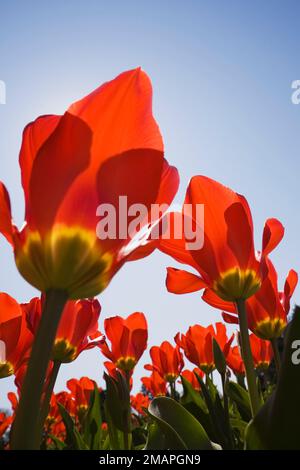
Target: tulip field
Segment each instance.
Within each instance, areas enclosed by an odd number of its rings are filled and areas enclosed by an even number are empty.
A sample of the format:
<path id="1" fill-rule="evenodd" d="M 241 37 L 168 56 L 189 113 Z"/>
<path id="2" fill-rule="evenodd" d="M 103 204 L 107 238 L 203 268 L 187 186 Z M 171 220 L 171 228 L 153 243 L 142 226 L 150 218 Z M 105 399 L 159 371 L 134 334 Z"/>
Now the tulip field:
<path id="1" fill-rule="evenodd" d="M 180 210 L 172 210 L 172 203 L 178 190 L 180 174 L 165 158 L 162 134 L 152 112 L 152 85 L 149 77 L 140 67 L 122 73 L 72 104 L 62 115 L 42 115 L 24 128 L 19 156 L 20 174 L 25 204 L 24 224 L 18 228 L 13 220 L 14 200 L 9 195 L 4 182 L 0 182 L 0 231 L 14 255 L 15 269 L 40 294 L 30 299 L 12 297 L 9 292 L 0 292 L 0 383 L 13 375 L 16 389 L 7 394 L 11 408 L 0 410 L 0 447 L 3 452 L 18 450 L 97 450 L 100 457 L 102 451 L 230 451 L 300 449 L 300 309 L 293 295 L 298 283 L 298 276 L 292 265 L 288 273 L 278 273 L 272 254 L 284 239 L 285 229 L 280 220 L 270 216 L 260 228 L 261 242 L 255 247 L 252 209 L 243 195 L 206 175 L 196 174 L 190 179 Z M 204 326 L 199 315 L 186 331 L 178 331 L 175 337 L 168 337 L 160 344 L 149 344 L 147 312 L 141 312 L 138 303 L 131 314 L 103 317 L 101 295 L 112 279 L 133 262 L 142 266 L 145 259 L 157 250 L 163 254 L 166 270 L 166 291 L 171 295 L 187 295 L 198 291 L 199 299 L 220 314 L 217 322 Z M 85 376 L 68 380 L 63 390 L 56 392 L 56 379 L 64 367 L 92 348 L 98 352 L 99 382 Z M 144 365 L 144 376 L 137 379 L 134 373 L 138 363 Z M 123 213 L 125 199 L 128 212 L 124 218 L 114 216 Z M 286 277 L 284 283 L 278 282 L 278 275 Z M 145 359 L 144 352 L 149 351 L 151 361 Z"/>

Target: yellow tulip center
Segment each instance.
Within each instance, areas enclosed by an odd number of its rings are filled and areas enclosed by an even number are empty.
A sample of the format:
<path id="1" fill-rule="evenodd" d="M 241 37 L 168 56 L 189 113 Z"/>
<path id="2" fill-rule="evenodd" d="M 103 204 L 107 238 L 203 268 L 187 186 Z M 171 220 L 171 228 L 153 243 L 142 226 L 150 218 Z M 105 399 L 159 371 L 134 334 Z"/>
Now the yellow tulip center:
<path id="1" fill-rule="evenodd" d="M 14 374 L 14 370 L 13 366 L 10 362 L 6 361 L 0 361 L 0 379 L 3 378 L 10 376 Z"/>
<path id="2" fill-rule="evenodd" d="M 54 344 L 52 352 L 52 359 L 53 361 L 57 361 L 63 363 L 68 363 L 73 361 L 76 359 L 77 349 L 77 348 L 70 343 L 67 339 L 57 339 Z"/>
<path id="3" fill-rule="evenodd" d="M 255 271 L 250 269 L 242 270 L 239 268 L 233 268 L 221 274 L 219 279 L 214 282 L 213 288 L 215 292 L 218 296 L 224 300 L 233 302 L 240 299 L 246 299 L 250 297 L 260 288 L 261 284 L 261 280 Z"/>
<path id="4" fill-rule="evenodd" d="M 178 374 L 171 372 L 168 373 L 164 375 L 164 380 L 167 382 L 171 383 L 175 381 L 177 379 L 178 375 Z"/>
<path id="5" fill-rule="evenodd" d="M 201 363 L 199 368 L 206 374 L 209 374 L 214 370 L 215 366 L 213 363 Z"/>
<path id="6" fill-rule="evenodd" d="M 136 364 L 136 360 L 134 357 L 130 356 L 125 356 L 127 357 L 121 357 L 117 360 L 116 365 L 117 368 L 124 371 L 128 371 L 132 370 L 135 366 Z"/>
<path id="7" fill-rule="evenodd" d="M 284 319 L 280 318 L 278 318 L 272 319 L 268 318 L 258 322 L 255 326 L 255 334 L 261 338 L 264 339 L 269 340 L 280 337 L 282 333 L 285 328 L 287 323 Z"/>
<path id="8" fill-rule="evenodd" d="M 112 255 L 102 252 L 95 232 L 76 226 L 70 227 L 58 224 L 47 234 L 42 237 L 38 231 L 28 231 L 25 235 L 25 241 L 20 243 L 17 239 L 15 254 L 17 267 L 24 278 L 31 284 L 41 291 L 45 292 L 51 289 L 63 290 L 67 292 L 70 299 L 75 299 L 92 297 L 100 293 L 107 285 L 109 281 L 109 276 L 108 272 L 112 263 Z"/>

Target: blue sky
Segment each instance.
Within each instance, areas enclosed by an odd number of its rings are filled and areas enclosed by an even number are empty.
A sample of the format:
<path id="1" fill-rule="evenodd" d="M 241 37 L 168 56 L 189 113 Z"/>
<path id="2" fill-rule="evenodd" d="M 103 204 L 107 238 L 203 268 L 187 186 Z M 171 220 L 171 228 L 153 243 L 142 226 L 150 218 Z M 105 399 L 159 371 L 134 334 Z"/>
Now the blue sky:
<path id="1" fill-rule="evenodd" d="M 190 177 L 196 174 L 204 174 L 220 181 L 246 196 L 252 209 L 256 233 L 257 247 L 261 244 L 262 227 L 267 217 L 278 217 L 286 227 L 285 239 L 273 256 L 281 284 L 289 268 L 300 269 L 299 242 L 300 224 L 298 212 L 300 107 L 291 103 L 291 82 L 300 78 L 299 52 L 300 3 L 296 1 L 204 1 L 198 0 L 176 1 L 113 1 L 75 0 L 43 2 L 13 0 L 0 6 L 0 79 L 6 82 L 8 103 L 0 106 L 0 179 L 5 182 L 10 192 L 15 221 L 22 224 L 24 207 L 18 163 L 18 155 L 22 131 L 25 125 L 40 114 L 62 113 L 69 104 L 124 70 L 140 66 L 151 76 L 154 90 L 154 111 L 164 137 L 167 159 L 179 168 L 181 185 L 176 201 L 181 202 Z M 157 344 L 196 323 L 207 325 L 220 319 L 220 314 L 203 303 L 198 293 L 178 297 L 167 293 L 164 284 L 166 266 L 175 264 L 167 256 L 157 253 L 142 261 L 126 265 L 99 299 L 103 307 L 100 326 L 105 317 L 142 311 L 147 315 L 149 326 L 149 345 Z M 15 267 L 10 247 L 2 238 L 0 244 L 0 290 L 9 293 L 21 302 L 38 293 L 22 279 Z M 62 368 L 55 390 L 61 390 L 68 378 L 86 375 L 102 383 L 102 359 L 99 351 L 87 351 L 73 363 Z M 12 387 L 13 379 L 3 379 L 0 383 L 0 406 L 7 405 L 6 394 Z M 137 390 L 139 386 L 138 380 L 148 359 L 146 353 L 135 373 Z M 299 289 L 294 298 L 299 301 Z"/>

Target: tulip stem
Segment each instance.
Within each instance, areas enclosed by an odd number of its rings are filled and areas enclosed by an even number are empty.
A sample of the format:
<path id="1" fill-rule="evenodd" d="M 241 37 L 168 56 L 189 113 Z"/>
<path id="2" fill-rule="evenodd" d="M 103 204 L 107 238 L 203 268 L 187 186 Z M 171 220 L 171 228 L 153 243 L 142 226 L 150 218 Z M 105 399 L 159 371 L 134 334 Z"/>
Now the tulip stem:
<path id="1" fill-rule="evenodd" d="M 221 374 L 220 373 L 221 377 L 223 394 L 224 414 L 227 430 L 228 448 L 229 449 L 233 449 L 234 447 L 232 432 L 230 421 L 229 406 L 228 397 L 226 389 L 226 380 L 227 380 L 226 376 L 226 372 Z"/>
<path id="2" fill-rule="evenodd" d="M 131 448 L 131 412 L 130 391 L 130 373 L 127 371 L 125 374 L 126 381 L 128 393 L 127 399 L 128 401 L 128 408 L 127 413 L 125 417 L 125 429 L 126 429 L 124 433 L 124 444 L 125 450 L 130 450 Z"/>
<path id="3" fill-rule="evenodd" d="M 41 400 L 45 379 L 55 337 L 63 309 L 68 297 L 66 292 L 57 290 L 51 290 L 46 293 L 46 297 L 43 311 L 37 333 L 33 344 L 25 378 L 22 386 L 20 399 L 12 431 L 11 448 L 15 450 L 31 450 L 39 449 L 41 440 L 40 415 Z"/>
<path id="4" fill-rule="evenodd" d="M 245 299 L 238 299 L 236 303 L 239 319 L 240 334 L 242 355 L 244 363 L 246 375 L 251 407 L 252 416 L 255 416 L 259 410 L 261 405 L 257 387 L 253 360 L 250 343 L 249 337 L 247 317 Z"/>
<path id="5" fill-rule="evenodd" d="M 42 404 L 40 416 L 40 423 L 41 433 L 42 433 L 45 421 L 48 415 L 50 406 L 50 402 L 55 384 L 60 368 L 61 364 L 62 363 L 58 361 L 54 361 L 53 366 L 50 377 L 45 394 Z"/>
<path id="6" fill-rule="evenodd" d="M 279 354 L 277 338 L 274 338 L 270 340 L 272 346 L 274 357 L 275 367 L 276 365 L 277 377 L 279 373 L 280 372 L 281 362 L 280 354 Z"/>

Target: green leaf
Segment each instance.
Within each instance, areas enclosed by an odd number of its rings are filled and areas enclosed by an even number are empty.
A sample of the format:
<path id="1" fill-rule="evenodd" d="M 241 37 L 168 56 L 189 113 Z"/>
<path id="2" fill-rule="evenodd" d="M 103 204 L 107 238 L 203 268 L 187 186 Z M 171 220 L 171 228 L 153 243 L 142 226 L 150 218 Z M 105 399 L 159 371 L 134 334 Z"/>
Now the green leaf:
<path id="1" fill-rule="evenodd" d="M 165 435 L 166 441 L 168 448 L 173 450 L 192 449 L 202 450 L 207 449 L 212 449 L 213 447 L 204 429 L 194 416 L 186 410 L 183 406 L 173 399 L 166 397 L 158 397 L 153 399 L 148 409 L 150 414 Z"/>
<path id="2" fill-rule="evenodd" d="M 228 439 L 225 414 L 217 389 L 209 378 L 210 377 L 206 376 L 206 380 L 207 384 L 205 384 L 201 377 L 197 373 L 196 376 L 201 387 L 202 392 L 213 424 L 215 433 L 217 437 L 217 441 L 221 444 L 221 446 L 226 448 L 228 443 Z"/>
<path id="3" fill-rule="evenodd" d="M 109 448 L 112 450 L 121 450 L 123 441 L 121 438 L 122 434 L 116 427 L 113 422 L 109 412 L 107 400 L 105 400 L 104 407 L 106 419 L 108 427 L 109 444 Z"/>
<path id="4" fill-rule="evenodd" d="M 154 422 L 149 424 L 148 429 L 148 435 L 146 444 L 144 450 L 163 450 L 168 448 L 167 446 L 167 442 L 165 436 L 157 422 Z"/>
<path id="5" fill-rule="evenodd" d="M 48 437 L 52 440 L 55 445 L 56 450 L 63 450 L 66 446 L 66 444 L 61 440 L 55 436 L 51 434 L 49 434 Z"/>
<path id="6" fill-rule="evenodd" d="M 281 367 L 276 389 L 262 407 L 259 412 L 249 424 L 246 430 L 246 449 L 267 449 L 274 450 L 281 449 L 285 450 L 292 449 L 300 450 L 299 416 L 300 418 L 300 364 L 298 364 L 299 352 L 300 328 L 300 307 L 296 307 L 292 320 L 288 326 L 286 331 L 284 353 Z"/>
<path id="7" fill-rule="evenodd" d="M 74 450 L 88 450 L 88 448 L 77 429 L 73 420 L 67 411 L 64 407 L 64 406 L 59 403 L 58 402 L 58 406 L 64 423 L 66 428 L 67 437 L 66 440 L 67 446 L 73 449 Z"/>
<path id="8" fill-rule="evenodd" d="M 83 439 L 87 444 L 90 450 L 97 450 L 101 449 L 102 425 L 101 405 L 100 394 L 96 383 L 94 386 L 94 390 L 91 395 L 89 407 L 83 423 Z"/>
<path id="9" fill-rule="evenodd" d="M 214 337 L 213 339 L 213 348 L 214 360 L 216 368 L 221 375 L 225 375 L 226 373 L 226 361 L 223 352 L 220 347 L 218 343 Z"/>
<path id="10" fill-rule="evenodd" d="M 183 395 L 181 398 L 180 402 L 188 411 L 194 415 L 204 428 L 208 435 L 211 440 L 217 440 L 217 436 L 215 432 L 211 417 L 204 399 L 203 398 L 200 393 L 195 390 L 189 381 L 187 381 L 182 375 L 181 377 L 183 389 Z"/>
<path id="11" fill-rule="evenodd" d="M 130 406 L 129 389 L 125 379 L 121 373 L 118 373 L 118 381 L 108 375 L 104 373 L 104 378 L 106 382 L 106 391 L 105 408 L 106 412 L 110 417 L 110 422 L 118 429 L 126 433 L 128 424 L 127 421 L 128 414 L 130 411 Z"/>
<path id="12" fill-rule="evenodd" d="M 231 400 L 235 403 L 239 412 L 241 416 L 244 421 L 249 422 L 252 416 L 251 413 L 250 401 L 248 392 L 244 388 L 238 384 L 231 381 L 226 384 L 226 390 L 227 394 Z"/>

